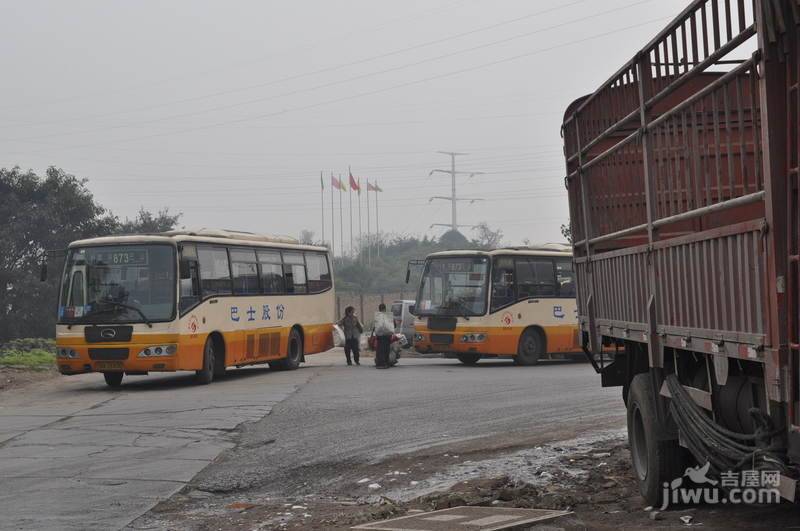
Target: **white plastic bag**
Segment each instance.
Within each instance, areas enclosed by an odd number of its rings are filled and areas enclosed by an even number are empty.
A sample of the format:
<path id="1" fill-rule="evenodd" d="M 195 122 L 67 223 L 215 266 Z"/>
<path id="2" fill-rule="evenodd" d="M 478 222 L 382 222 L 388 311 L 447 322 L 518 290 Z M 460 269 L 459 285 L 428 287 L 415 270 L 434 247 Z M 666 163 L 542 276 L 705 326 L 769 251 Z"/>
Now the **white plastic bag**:
<path id="1" fill-rule="evenodd" d="M 333 326 L 332 335 L 333 333 L 333 342 L 335 347 L 343 347 L 345 343 L 345 335 L 341 327 L 338 324 Z"/>
<path id="2" fill-rule="evenodd" d="M 392 317 L 385 313 L 381 312 L 376 312 L 374 319 L 374 330 L 376 335 L 392 335 L 394 332 L 394 322 Z"/>

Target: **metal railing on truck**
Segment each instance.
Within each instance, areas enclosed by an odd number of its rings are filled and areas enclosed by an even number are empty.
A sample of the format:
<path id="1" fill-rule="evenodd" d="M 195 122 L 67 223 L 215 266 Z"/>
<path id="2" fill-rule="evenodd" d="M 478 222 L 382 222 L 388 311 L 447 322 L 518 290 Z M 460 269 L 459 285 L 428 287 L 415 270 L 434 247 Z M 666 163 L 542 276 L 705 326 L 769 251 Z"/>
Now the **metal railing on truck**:
<path id="1" fill-rule="evenodd" d="M 579 322 L 594 355 L 600 352 L 602 341 L 636 342 L 646 349 L 657 392 L 664 382 L 665 351 L 708 354 L 709 371 L 725 386 L 729 365 L 737 360 L 763 364 L 765 394 L 771 405 L 784 404 L 790 432 L 798 431 L 797 360 L 800 355 L 800 192 L 798 187 L 800 140 L 800 55 L 798 31 L 800 4 L 797 0 L 696 0 L 595 92 L 571 104 L 564 117 L 563 133 L 578 293 Z M 709 392 L 693 389 L 693 397 L 710 408 Z"/>

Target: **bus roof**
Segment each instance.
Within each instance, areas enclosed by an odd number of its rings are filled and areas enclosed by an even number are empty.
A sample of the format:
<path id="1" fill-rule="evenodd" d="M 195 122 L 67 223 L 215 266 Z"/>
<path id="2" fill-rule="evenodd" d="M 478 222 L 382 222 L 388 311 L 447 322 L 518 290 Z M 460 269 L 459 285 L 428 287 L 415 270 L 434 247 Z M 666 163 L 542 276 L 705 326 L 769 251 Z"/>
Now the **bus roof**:
<path id="1" fill-rule="evenodd" d="M 507 255 L 532 256 L 572 256 L 572 248 L 565 244 L 545 244 L 538 246 L 525 246 L 500 248 L 488 251 L 476 250 L 459 250 L 441 251 L 428 255 L 429 258 L 445 257 L 452 256 L 484 256 Z"/>
<path id="2" fill-rule="evenodd" d="M 106 236 L 74 241 L 68 247 L 98 245 L 145 243 L 171 243 L 184 242 L 213 243 L 221 245 L 236 245 L 321 251 L 327 252 L 327 248 L 318 246 L 299 244 L 297 240 L 289 237 L 262 235 L 253 233 L 227 230 L 205 229 L 198 230 L 176 230 L 159 233 Z"/>

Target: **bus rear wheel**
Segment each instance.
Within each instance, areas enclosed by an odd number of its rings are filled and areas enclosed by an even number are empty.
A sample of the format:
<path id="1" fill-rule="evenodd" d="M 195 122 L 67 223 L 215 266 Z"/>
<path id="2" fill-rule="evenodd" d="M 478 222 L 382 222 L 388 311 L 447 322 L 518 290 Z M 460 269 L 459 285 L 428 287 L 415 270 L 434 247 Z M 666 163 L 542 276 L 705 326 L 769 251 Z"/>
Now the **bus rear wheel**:
<path id="1" fill-rule="evenodd" d="M 103 373 L 105 381 L 108 386 L 112 388 L 119 388 L 123 379 L 124 373 L 122 372 L 107 372 Z"/>
<path id="2" fill-rule="evenodd" d="M 545 353 L 545 342 L 540 332 L 535 329 L 527 329 L 522 335 L 519 342 L 517 355 L 513 357 L 515 364 L 526 366 L 531 366 L 537 364 L 541 355 Z"/>
<path id="3" fill-rule="evenodd" d="M 462 353 L 457 355 L 460 362 L 466 365 L 476 365 L 480 358 L 480 354 L 470 353 Z"/>
<path id="4" fill-rule="evenodd" d="M 303 357 L 303 340 L 301 335 L 297 329 L 293 328 L 290 332 L 288 342 L 288 350 L 287 357 L 284 359 L 269 363 L 270 368 L 278 370 L 293 370 L 298 368 Z"/>

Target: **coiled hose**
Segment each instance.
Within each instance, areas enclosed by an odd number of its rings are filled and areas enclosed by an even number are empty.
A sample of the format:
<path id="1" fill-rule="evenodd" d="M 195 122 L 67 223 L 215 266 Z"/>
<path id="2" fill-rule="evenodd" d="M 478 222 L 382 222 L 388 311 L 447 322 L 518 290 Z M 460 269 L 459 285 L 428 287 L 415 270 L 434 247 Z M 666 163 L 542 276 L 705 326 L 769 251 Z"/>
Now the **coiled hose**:
<path id="1" fill-rule="evenodd" d="M 717 476 L 724 471 L 757 470 L 778 471 L 789 477 L 797 477 L 797 471 L 793 466 L 789 465 L 785 446 L 780 438 L 781 430 L 777 429 L 769 416 L 757 408 L 750 408 L 749 413 L 756 428 L 753 434 L 743 434 L 731 431 L 715 423 L 694 401 L 680 382 L 675 374 L 666 376 L 667 385 L 671 395 L 670 412 L 678 427 L 685 445 L 699 463 L 710 462 L 713 475 Z"/>

